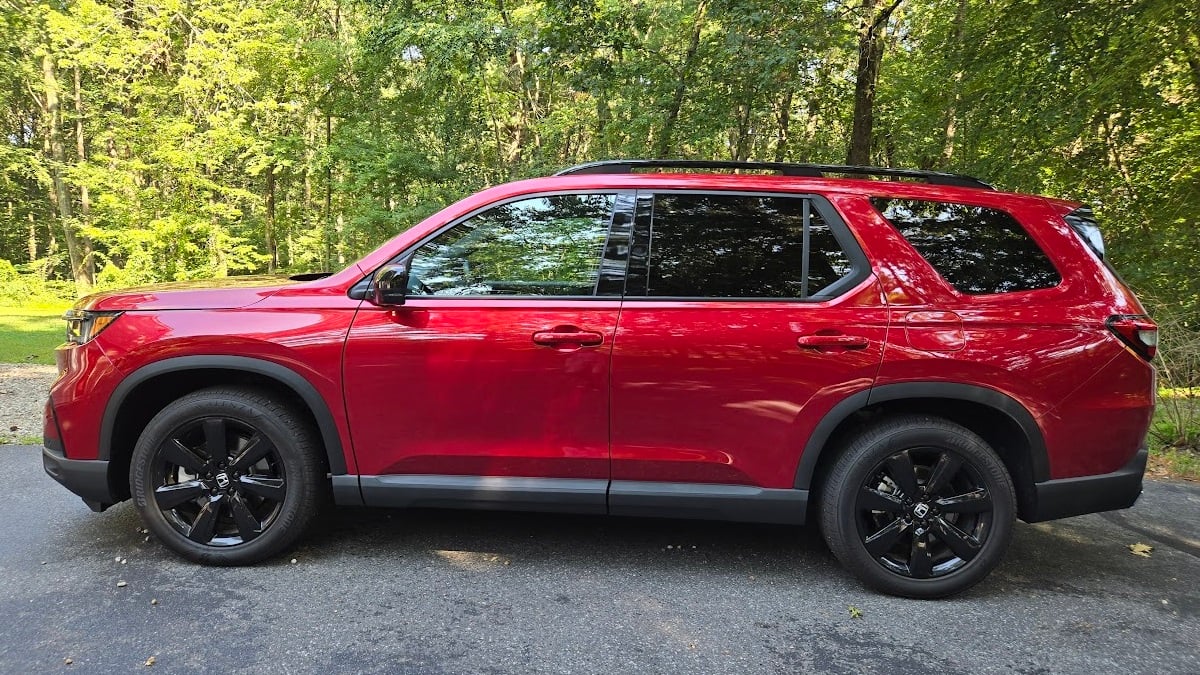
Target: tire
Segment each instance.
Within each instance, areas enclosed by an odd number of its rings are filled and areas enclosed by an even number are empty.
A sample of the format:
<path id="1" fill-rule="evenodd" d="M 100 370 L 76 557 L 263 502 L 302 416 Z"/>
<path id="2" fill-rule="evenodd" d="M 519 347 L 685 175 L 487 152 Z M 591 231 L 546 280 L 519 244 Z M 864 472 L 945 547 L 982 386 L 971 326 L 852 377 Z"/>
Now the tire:
<path id="1" fill-rule="evenodd" d="M 134 448 L 130 470 L 130 485 L 134 503 L 147 527 L 161 542 L 189 560 L 208 565 L 244 565 L 270 558 L 289 548 L 315 519 L 324 496 L 322 462 L 316 432 L 302 415 L 265 391 L 238 387 L 217 387 L 193 392 L 169 404 L 149 422 Z"/>
<path id="2" fill-rule="evenodd" d="M 1016 501 L 1012 482 L 1000 458 L 977 434 L 944 419 L 920 414 L 887 418 L 854 437 L 842 450 L 824 481 L 819 500 L 821 530 L 829 547 L 841 563 L 863 583 L 884 593 L 913 598 L 939 598 L 959 593 L 978 583 L 999 563 L 1011 539 Z"/>

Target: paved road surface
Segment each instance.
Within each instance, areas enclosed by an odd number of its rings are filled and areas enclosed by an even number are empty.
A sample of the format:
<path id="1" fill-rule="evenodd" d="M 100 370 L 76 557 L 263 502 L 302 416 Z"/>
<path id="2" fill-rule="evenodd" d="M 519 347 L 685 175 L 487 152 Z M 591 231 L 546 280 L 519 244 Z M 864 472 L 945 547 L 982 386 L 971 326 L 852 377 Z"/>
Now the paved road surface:
<path id="1" fill-rule="evenodd" d="M 0 672 L 123 672 L 648 673 L 1200 673 L 1200 485 L 1152 482 L 1134 510 L 1037 525 L 1019 524 L 1008 558 L 982 585 L 953 601 L 921 602 L 884 597 L 864 590 L 840 569 L 813 529 L 519 514 L 334 510 L 292 556 L 251 568 L 215 569 L 186 564 L 143 535 L 135 512 L 128 502 L 97 515 L 43 474 L 37 447 L 1 446 L 0 465 Z M 1139 541 L 1155 546 L 1150 559 L 1132 556 L 1125 546 Z"/>

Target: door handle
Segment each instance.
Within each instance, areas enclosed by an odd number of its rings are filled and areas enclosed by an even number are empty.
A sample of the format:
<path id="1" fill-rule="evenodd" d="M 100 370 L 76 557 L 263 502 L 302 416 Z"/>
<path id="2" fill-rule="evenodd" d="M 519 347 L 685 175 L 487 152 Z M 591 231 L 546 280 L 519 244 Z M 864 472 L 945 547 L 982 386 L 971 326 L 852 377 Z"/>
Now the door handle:
<path id="1" fill-rule="evenodd" d="M 594 346 L 602 344 L 603 338 L 601 333 L 571 328 L 573 329 L 566 330 L 539 331 L 534 333 L 532 337 L 534 343 L 546 346 L 577 345 L 584 346 Z"/>
<path id="2" fill-rule="evenodd" d="M 805 349 L 819 349 L 825 347 L 834 347 L 853 350 L 864 349 L 869 345 L 869 341 L 866 337 L 849 335 L 808 335 L 798 337 L 796 342 L 799 347 Z"/>

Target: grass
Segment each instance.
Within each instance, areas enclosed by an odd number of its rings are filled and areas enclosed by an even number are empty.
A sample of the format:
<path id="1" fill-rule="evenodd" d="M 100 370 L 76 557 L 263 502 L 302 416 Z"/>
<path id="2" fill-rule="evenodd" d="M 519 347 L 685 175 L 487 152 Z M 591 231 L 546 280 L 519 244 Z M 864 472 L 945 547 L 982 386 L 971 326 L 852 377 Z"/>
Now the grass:
<path id="1" fill-rule="evenodd" d="M 54 364 L 53 349 L 64 341 L 65 325 L 61 318 L 66 307 L 39 306 L 31 308 L 0 307 L 0 363 L 23 363 Z"/>

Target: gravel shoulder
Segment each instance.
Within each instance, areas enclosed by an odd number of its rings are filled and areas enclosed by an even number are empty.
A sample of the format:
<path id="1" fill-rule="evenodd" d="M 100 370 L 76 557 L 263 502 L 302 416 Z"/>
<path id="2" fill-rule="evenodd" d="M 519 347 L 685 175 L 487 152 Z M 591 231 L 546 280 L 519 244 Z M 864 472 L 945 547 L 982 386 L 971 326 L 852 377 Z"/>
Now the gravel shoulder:
<path id="1" fill-rule="evenodd" d="M 51 385 L 57 376 L 57 367 L 46 365 L 0 363 L 0 444 L 22 442 L 41 437 L 43 408 Z"/>

